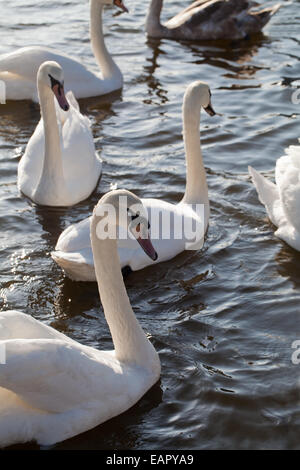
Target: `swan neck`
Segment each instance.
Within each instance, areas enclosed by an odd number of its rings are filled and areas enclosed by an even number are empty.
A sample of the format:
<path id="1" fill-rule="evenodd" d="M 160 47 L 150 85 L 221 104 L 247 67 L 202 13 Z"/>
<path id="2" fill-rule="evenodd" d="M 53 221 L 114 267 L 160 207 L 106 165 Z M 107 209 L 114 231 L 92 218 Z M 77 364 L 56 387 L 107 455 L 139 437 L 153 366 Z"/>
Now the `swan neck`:
<path id="1" fill-rule="evenodd" d="M 160 20 L 163 3 L 163 0 L 151 0 L 146 20 L 146 30 L 147 34 L 153 37 L 161 37 L 162 34 L 167 35 L 169 30 L 161 24 Z"/>
<path id="2" fill-rule="evenodd" d="M 107 49 L 105 43 L 103 33 L 103 25 L 102 21 L 103 11 L 104 5 L 98 0 L 90 0 L 90 30 L 91 44 L 94 55 L 99 66 L 101 70 L 102 78 L 105 79 L 109 79 L 113 77 L 119 77 L 122 81 L 122 75 L 120 70 L 112 58 Z"/>
<path id="3" fill-rule="evenodd" d="M 186 178 L 186 190 L 183 202 L 190 204 L 204 204 L 206 209 L 206 219 L 208 216 L 209 206 L 208 191 L 205 168 L 203 161 L 201 146 L 199 131 L 200 123 L 200 113 L 201 107 L 191 103 L 185 103 L 183 109 L 183 134 L 185 149 L 187 169 Z"/>
<path id="4" fill-rule="evenodd" d="M 38 81 L 38 91 L 44 130 L 45 146 L 43 165 L 40 181 L 39 182 L 36 191 L 38 203 L 43 204 L 52 205 L 50 200 L 45 201 L 43 200 L 44 196 L 51 194 L 54 199 L 60 194 L 65 186 L 65 182 L 63 172 L 63 168 L 61 148 L 61 142 L 55 106 L 54 99 L 54 95 L 51 89 L 40 81 Z M 52 201 L 53 205 L 55 205 L 55 200 Z"/>
<path id="5" fill-rule="evenodd" d="M 122 276 L 116 240 L 107 239 L 103 240 L 98 238 L 96 232 L 98 223 L 101 223 L 101 218 L 94 215 L 91 221 L 91 240 L 97 281 L 100 296 L 106 320 L 109 326 L 115 349 L 115 354 L 117 359 L 122 362 L 141 365 L 152 363 L 156 363 L 158 357 L 154 348 L 147 338 L 136 318 L 131 307 Z"/>

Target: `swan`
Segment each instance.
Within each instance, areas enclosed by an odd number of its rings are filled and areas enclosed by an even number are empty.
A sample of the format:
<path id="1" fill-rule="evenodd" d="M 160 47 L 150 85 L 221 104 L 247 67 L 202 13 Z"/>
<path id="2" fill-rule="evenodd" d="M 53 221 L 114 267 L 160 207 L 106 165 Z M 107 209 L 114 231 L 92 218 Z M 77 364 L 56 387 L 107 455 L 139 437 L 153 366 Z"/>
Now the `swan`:
<path id="1" fill-rule="evenodd" d="M 159 380 L 161 368 L 158 354 L 145 335 L 132 310 L 122 278 L 116 240 L 112 238 L 103 239 L 99 233 L 99 226 L 104 217 L 103 208 L 108 205 L 115 209 L 116 219 L 115 224 L 124 223 L 123 228 L 134 234 L 141 233 L 135 241 L 155 260 L 157 256 L 148 236 L 148 224 L 146 210 L 142 207 L 140 199 L 129 191 L 111 191 L 103 197 L 95 208 L 91 221 L 91 239 L 100 296 L 106 319 L 110 329 L 114 345 L 115 351 L 101 351 L 81 344 L 26 314 L 16 311 L 8 311 L 0 313 L 0 349 L 5 352 L 5 364 L 0 365 L 0 448 L 19 443 L 34 441 L 41 445 L 52 445 L 89 430 L 129 409 Z M 131 227 L 135 207 L 139 207 L 140 214 L 139 229 L 134 232 Z M 127 214 L 126 218 L 118 216 L 122 210 Z"/>
<path id="2" fill-rule="evenodd" d="M 275 180 L 276 184 L 268 180 L 253 168 L 249 165 L 249 172 L 258 194 L 260 202 L 265 206 L 268 215 L 271 221 L 277 228 L 275 235 L 296 250 L 300 251 L 300 213 L 299 209 L 300 205 L 300 145 L 287 147 L 284 155 L 276 161 L 275 176 Z"/>
<path id="3" fill-rule="evenodd" d="M 236 40 L 246 38 L 253 34 L 260 32 L 265 25 L 280 7 L 280 3 L 275 6 L 258 11 L 251 11 L 251 7 L 259 5 L 256 2 L 244 0 L 199 0 L 194 2 L 188 7 L 175 16 L 163 25 L 160 22 L 160 16 L 163 4 L 163 0 L 151 0 L 150 6 L 146 21 L 146 32 L 149 37 L 185 40 L 214 40 L 223 39 Z"/>
<path id="4" fill-rule="evenodd" d="M 150 222 L 152 226 L 151 237 L 160 261 L 170 260 L 186 249 L 187 239 L 181 235 L 176 239 L 174 232 L 175 223 L 180 224 L 183 219 L 186 225 L 190 222 L 195 222 L 202 233 L 201 239 L 196 243 L 195 250 L 202 247 L 209 220 L 209 203 L 205 169 L 203 162 L 199 136 L 200 112 L 201 106 L 211 115 L 215 114 L 211 104 L 211 93 L 208 85 L 200 81 L 196 81 L 189 85 L 184 96 L 183 111 L 183 134 L 185 146 L 187 167 L 187 178 L 185 195 L 180 203 L 176 205 L 157 199 L 142 199 L 144 205 L 147 209 Z M 94 264 L 90 241 L 90 220 L 88 218 L 67 228 L 59 237 L 55 250 L 51 255 L 54 260 L 65 272 L 72 279 L 78 281 L 96 281 Z M 129 269 L 135 271 L 154 263 L 141 252 L 137 251 L 133 240 L 122 240 L 118 240 L 119 254 L 122 268 Z M 162 233 L 161 221 L 170 221 L 170 238 L 167 232 Z M 202 215 L 197 212 L 197 206 L 191 205 L 200 205 L 204 210 Z"/>
<path id="5" fill-rule="evenodd" d="M 72 91 L 77 99 L 92 97 L 106 94 L 119 89 L 123 87 L 123 78 L 121 72 L 106 49 L 103 36 L 102 27 L 102 12 L 104 5 L 114 4 L 123 10 L 128 11 L 121 0 L 90 0 L 90 16 L 91 44 L 97 62 L 101 70 L 101 74 L 98 75 L 88 69 L 80 63 L 67 55 L 55 50 L 45 47 L 33 46 L 35 47 L 24 47 L 14 52 L 0 56 L 0 79 L 6 84 L 6 100 L 31 100 L 38 102 L 35 83 L 38 70 L 42 63 L 48 61 L 55 61 L 59 63 L 64 70 L 67 86 L 65 91 Z"/>
<path id="6" fill-rule="evenodd" d="M 18 165 L 18 189 L 37 204 L 51 206 L 70 206 L 87 198 L 95 188 L 101 174 L 102 164 L 97 156 L 91 131 L 89 119 L 80 113 L 78 104 L 72 93 L 68 93 L 66 98 L 64 92 L 64 74 L 60 65 L 55 62 L 46 62 L 39 67 L 37 83 L 41 109 L 41 119 L 27 145 L 26 150 Z M 59 105 L 55 107 L 55 96 Z"/>

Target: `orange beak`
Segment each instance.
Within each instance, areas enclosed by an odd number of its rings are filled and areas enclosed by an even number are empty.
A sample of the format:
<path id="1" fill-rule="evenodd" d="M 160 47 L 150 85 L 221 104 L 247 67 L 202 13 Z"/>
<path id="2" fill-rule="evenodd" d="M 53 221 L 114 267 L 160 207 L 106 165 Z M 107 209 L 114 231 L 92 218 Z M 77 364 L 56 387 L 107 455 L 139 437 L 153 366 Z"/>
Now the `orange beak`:
<path id="1" fill-rule="evenodd" d="M 124 4 L 122 0 L 114 0 L 114 5 L 118 7 L 125 12 L 127 12 L 128 14 L 129 11 L 125 5 Z"/>
<path id="2" fill-rule="evenodd" d="M 52 87 L 53 92 L 55 95 L 60 107 L 65 111 L 68 111 L 70 107 L 65 95 L 64 88 L 62 84 L 58 83 Z"/>
<path id="3" fill-rule="evenodd" d="M 143 250 L 149 257 L 151 259 L 154 261 L 157 261 L 158 257 L 158 255 L 154 248 L 150 239 L 151 238 L 145 239 L 143 239 L 139 237 L 138 239 L 137 237 L 137 241 Z"/>

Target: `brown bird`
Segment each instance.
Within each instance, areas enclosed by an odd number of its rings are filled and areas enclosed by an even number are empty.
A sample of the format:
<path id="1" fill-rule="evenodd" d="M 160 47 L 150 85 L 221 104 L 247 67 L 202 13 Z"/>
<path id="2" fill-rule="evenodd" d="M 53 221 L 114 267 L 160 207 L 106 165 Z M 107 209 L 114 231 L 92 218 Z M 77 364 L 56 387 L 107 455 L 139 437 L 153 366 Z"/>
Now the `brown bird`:
<path id="1" fill-rule="evenodd" d="M 188 40 L 216 40 L 223 39 L 236 40 L 246 38 L 252 35 L 260 32 L 273 15 L 277 12 L 281 5 L 280 4 L 254 12 L 251 8 L 259 6 L 256 2 L 244 0 L 197 0 L 163 25 L 160 22 L 160 16 L 163 4 L 163 0 L 151 0 L 151 2 L 146 22 L 146 32 L 149 37 Z"/>

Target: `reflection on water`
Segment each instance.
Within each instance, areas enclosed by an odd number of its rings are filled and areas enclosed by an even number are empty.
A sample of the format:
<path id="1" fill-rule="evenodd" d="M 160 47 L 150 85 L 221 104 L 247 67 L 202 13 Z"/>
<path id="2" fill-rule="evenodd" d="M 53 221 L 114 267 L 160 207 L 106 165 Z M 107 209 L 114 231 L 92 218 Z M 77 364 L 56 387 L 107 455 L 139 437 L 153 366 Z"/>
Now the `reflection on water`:
<path id="1" fill-rule="evenodd" d="M 259 449 L 299 448 L 299 367 L 291 363 L 292 343 L 300 336 L 298 316 L 300 293 L 299 254 L 278 240 L 247 174 L 249 163 L 272 179 L 276 159 L 282 155 L 285 147 L 296 143 L 299 136 L 298 107 L 290 102 L 300 76 L 298 1 L 287 1 L 260 36 L 240 43 L 191 43 L 162 40 L 147 40 L 144 34 L 146 4 L 128 0 L 130 15 L 112 16 L 109 9 L 105 16 L 107 44 L 124 73 L 124 90 L 105 97 L 80 102 L 82 111 L 91 118 L 96 146 L 104 162 L 102 178 L 97 189 L 89 199 L 72 208 L 52 209 L 36 206 L 19 194 L 16 183 L 17 163 L 40 117 L 39 108 L 27 102 L 13 103 L 0 107 L 0 258 L 1 262 L 0 309 L 20 309 L 83 343 L 97 348 L 110 349 L 112 345 L 110 333 L 104 317 L 96 284 L 75 283 L 66 278 L 49 256 L 62 229 L 88 216 L 102 194 L 114 186 L 131 190 L 144 197 L 157 197 L 172 202 L 178 202 L 185 190 L 185 167 L 181 112 L 183 95 L 188 84 L 194 80 L 205 80 L 211 85 L 213 105 L 222 116 L 201 116 L 201 139 L 211 201 L 211 217 L 205 245 L 200 252 L 187 252 L 168 262 L 130 275 L 126 280 L 128 294 L 139 321 L 160 354 L 162 365 L 162 380 L 134 408 L 123 415 L 89 432 L 56 446 L 60 449 L 170 449 L 254 448 Z M 18 0 L 8 3 L 0 0 L 5 13 L 0 35 L 0 53 L 28 44 L 49 44 L 80 59 L 94 69 L 95 63 L 89 44 L 87 2 L 61 2 L 62 17 L 50 1 L 41 6 Z M 165 1 L 164 13 L 170 17 L 180 8 L 179 2 Z M 31 445 L 16 447 L 30 449 Z"/>
<path id="2" fill-rule="evenodd" d="M 38 223 L 40 224 L 43 231 L 41 237 L 49 246 L 53 246 L 56 242 L 60 234 L 64 228 L 64 222 L 68 209 L 62 208 L 57 208 L 38 206 L 35 205 L 35 211 Z"/>
<path id="3" fill-rule="evenodd" d="M 275 259 L 277 264 L 278 273 L 289 281 L 293 284 L 296 290 L 300 288 L 299 266 L 300 260 L 300 254 L 282 242 L 283 246 L 277 254 Z"/>
<path id="4" fill-rule="evenodd" d="M 162 84 L 160 82 L 155 76 L 156 69 L 159 67 L 158 61 L 160 55 L 164 54 L 163 49 L 161 46 L 161 40 L 157 40 L 149 39 L 147 43 L 149 49 L 152 53 L 151 56 L 146 58 L 146 61 L 151 65 L 144 66 L 145 75 L 138 80 L 144 81 L 147 83 L 148 89 L 149 98 L 143 101 L 145 104 L 154 105 L 164 104 L 168 102 L 168 91 L 162 88 Z M 155 96 L 159 99 L 157 102 L 153 99 Z"/>
<path id="5" fill-rule="evenodd" d="M 195 63 L 199 64 L 209 64 L 215 67 L 237 73 L 235 77 L 241 79 L 245 73 L 249 73 L 250 76 L 255 72 L 256 68 L 254 64 L 247 63 L 254 60 L 260 48 L 268 43 L 268 39 L 262 34 L 251 39 L 240 41 L 237 43 L 232 43 L 224 41 L 202 42 L 198 44 L 190 43 L 184 43 L 186 49 L 190 49 L 193 55 L 196 59 Z M 246 64 L 244 68 L 242 64 Z"/>

